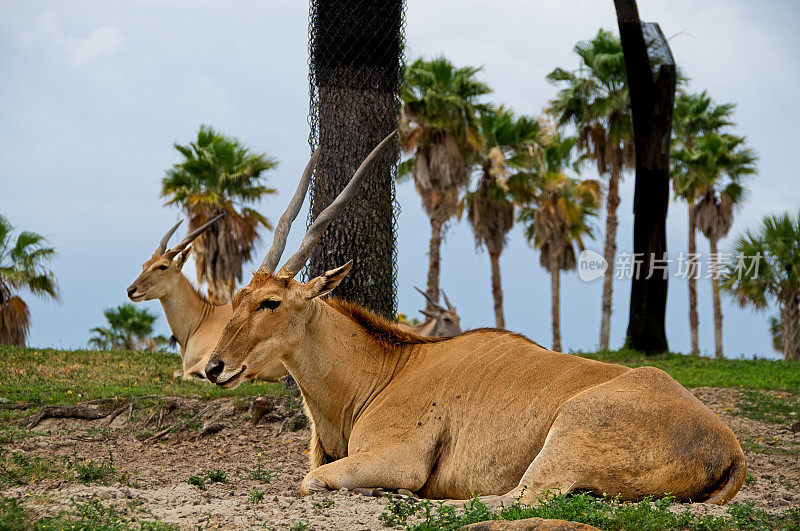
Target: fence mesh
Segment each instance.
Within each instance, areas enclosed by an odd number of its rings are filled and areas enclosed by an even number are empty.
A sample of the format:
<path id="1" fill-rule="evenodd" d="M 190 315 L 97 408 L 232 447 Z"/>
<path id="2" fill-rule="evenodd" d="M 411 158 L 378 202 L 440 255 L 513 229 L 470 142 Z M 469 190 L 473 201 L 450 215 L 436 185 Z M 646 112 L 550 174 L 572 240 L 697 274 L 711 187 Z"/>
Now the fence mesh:
<path id="1" fill-rule="evenodd" d="M 363 159 L 397 124 L 404 43 L 405 0 L 311 0 L 309 32 L 310 129 L 309 142 L 311 152 L 321 145 L 321 154 L 310 188 L 309 224 L 341 191 Z M 388 148 L 372 168 L 359 193 L 341 216 L 332 222 L 313 254 L 304 274 L 306 280 L 352 260 L 355 266 L 336 291 L 337 296 L 351 300 L 387 317 L 394 316 L 397 308 L 396 293 L 396 230 L 399 207 L 395 197 L 395 178 L 400 146 L 396 143 Z"/>

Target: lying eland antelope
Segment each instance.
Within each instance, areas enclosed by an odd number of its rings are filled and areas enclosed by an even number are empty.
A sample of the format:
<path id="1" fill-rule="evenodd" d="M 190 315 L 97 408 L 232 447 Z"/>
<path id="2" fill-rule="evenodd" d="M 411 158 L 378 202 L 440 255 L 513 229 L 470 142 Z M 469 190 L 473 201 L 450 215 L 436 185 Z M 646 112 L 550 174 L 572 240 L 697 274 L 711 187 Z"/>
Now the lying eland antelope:
<path id="1" fill-rule="evenodd" d="M 133 303 L 157 298 L 161 303 L 170 329 L 179 344 L 182 363 L 182 369 L 175 372 L 174 377 L 181 376 L 185 379 L 196 377 L 205 378 L 204 367 L 226 324 L 230 319 L 233 313 L 231 304 L 215 305 L 195 289 L 181 271 L 191 251 L 190 245 L 200 234 L 224 216 L 220 215 L 190 233 L 176 246 L 167 251 L 168 241 L 181 224 L 181 220 L 165 234 L 151 258 L 143 264 L 141 274 L 127 289 L 128 296 Z M 276 380 L 287 374 L 284 365 L 278 361 L 263 367 L 256 378 L 267 380 Z"/>
<path id="2" fill-rule="evenodd" d="M 465 499 L 475 493 L 532 503 L 545 489 L 580 490 L 617 495 L 625 501 L 669 493 L 679 499 L 723 504 L 732 499 L 745 481 L 745 457 L 734 434 L 715 414 L 664 372 L 653 367 L 629 368 L 550 351 L 516 333 L 491 329 L 472 330 L 453 338 L 425 338 L 405 332 L 355 304 L 324 298 L 348 275 L 352 262 L 303 283 L 294 280 L 331 219 L 340 214 L 364 177 L 364 171 L 392 138 L 392 134 L 369 155 L 339 197 L 312 222 L 298 251 L 277 270 L 289 226 L 278 229 L 270 252 L 247 286 L 234 295 L 233 315 L 205 369 L 209 379 L 222 388 L 232 388 L 257 375 L 262 369 L 280 359 L 299 385 L 312 426 L 311 469 L 300 484 L 302 494 L 341 488 L 409 489 L 429 498 Z"/>
<path id="3" fill-rule="evenodd" d="M 442 294 L 447 308 L 442 307 L 438 302 L 433 300 L 428 294 L 415 286 L 414 289 L 424 296 L 433 305 L 434 311 L 431 312 L 424 310 L 419 311 L 429 319 L 423 323 L 415 325 L 403 323 L 397 323 L 396 326 L 405 332 L 416 334 L 426 337 L 452 337 L 461 333 L 460 322 L 460 317 L 457 312 L 455 307 L 453 307 L 442 289 Z"/>

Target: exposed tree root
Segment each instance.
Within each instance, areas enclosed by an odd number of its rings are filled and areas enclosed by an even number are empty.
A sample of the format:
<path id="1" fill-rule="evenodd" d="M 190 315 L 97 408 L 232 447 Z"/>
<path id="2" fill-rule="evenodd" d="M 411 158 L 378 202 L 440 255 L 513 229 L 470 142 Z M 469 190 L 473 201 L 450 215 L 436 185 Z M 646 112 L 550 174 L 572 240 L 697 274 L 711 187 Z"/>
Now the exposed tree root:
<path id="1" fill-rule="evenodd" d="M 37 413 L 22 419 L 18 422 L 28 429 L 32 429 L 45 420 L 51 418 L 69 419 L 96 420 L 110 417 L 108 425 L 127 408 L 132 412 L 133 404 L 137 400 L 164 398 L 158 395 L 147 395 L 122 399 L 116 398 L 104 398 L 87 401 L 79 404 L 67 406 L 45 406 Z M 4 404 L 8 406 L 21 406 L 19 407 L 7 407 L 3 409 L 26 409 L 40 405 L 38 404 Z M 121 407 L 111 410 L 101 404 L 124 403 Z"/>
<path id="2" fill-rule="evenodd" d="M 72 406 L 45 406 L 37 413 L 20 421 L 20 423 L 25 425 L 26 429 L 32 429 L 44 420 L 50 418 L 96 420 L 104 418 L 112 413 L 109 411 L 105 411 L 90 405 L 79 404 Z"/>

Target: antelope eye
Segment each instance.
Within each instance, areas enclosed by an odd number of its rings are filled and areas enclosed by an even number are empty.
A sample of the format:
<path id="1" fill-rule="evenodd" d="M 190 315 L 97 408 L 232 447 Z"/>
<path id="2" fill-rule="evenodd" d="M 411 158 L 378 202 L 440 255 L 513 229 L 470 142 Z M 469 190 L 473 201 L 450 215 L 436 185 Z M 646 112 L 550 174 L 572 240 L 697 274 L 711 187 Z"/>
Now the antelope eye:
<path id="1" fill-rule="evenodd" d="M 168 266 L 162 264 L 155 268 L 157 270 L 167 270 L 168 268 Z"/>
<path id="2" fill-rule="evenodd" d="M 280 305 L 281 301 L 271 300 L 273 299 L 268 299 L 261 302 L 258 308 L 260 310 L 269 309 L 273 311 Z"/>

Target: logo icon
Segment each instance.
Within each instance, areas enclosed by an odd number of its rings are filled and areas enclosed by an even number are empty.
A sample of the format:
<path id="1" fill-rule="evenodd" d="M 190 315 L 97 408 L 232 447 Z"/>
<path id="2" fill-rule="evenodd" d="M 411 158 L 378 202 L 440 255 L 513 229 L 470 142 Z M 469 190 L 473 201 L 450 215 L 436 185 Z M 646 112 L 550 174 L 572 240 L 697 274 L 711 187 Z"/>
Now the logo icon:
<path id="1" fill-rule="evenodd" d="M 579 254 L 577 267 L 580 279 L 586 282 L 590 282 L 598 278 L 602 277 L 608 266 L 603 256 L 593 250 L 585 249 Z"/>

